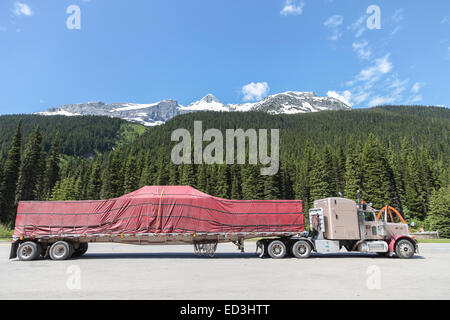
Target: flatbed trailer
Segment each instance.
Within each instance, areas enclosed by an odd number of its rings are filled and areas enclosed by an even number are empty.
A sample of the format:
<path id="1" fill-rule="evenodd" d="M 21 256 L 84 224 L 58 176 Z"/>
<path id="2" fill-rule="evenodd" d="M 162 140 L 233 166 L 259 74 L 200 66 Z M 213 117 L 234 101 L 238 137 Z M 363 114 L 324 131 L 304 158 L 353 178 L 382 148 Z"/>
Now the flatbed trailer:
<path id="1" fill-rule="evenodd" d="M 248 239 L 281 237 L 286 238 L 297 237 L 304 232 L 304 221 L 302 201 L 298 200 L 229 200 L 211 196 L 188 186 L 148 186 L 131 193 L 115 199 L 88 201 L 25 201 L 19 203 L 11 249 L 10 259 L 17 257 L 21 260 L 33 260 L 40 256 L 49 257 L 54 260 L 64 260 L 74 256 L 80 256 L 85 253 L 90 242 L 111 242 L 141 245 L 194 244 L 195 254 L 213 256 L 218 243 L 231 242 L 237 245 L 238 249 L 244 251 L 244 241 Z"/>

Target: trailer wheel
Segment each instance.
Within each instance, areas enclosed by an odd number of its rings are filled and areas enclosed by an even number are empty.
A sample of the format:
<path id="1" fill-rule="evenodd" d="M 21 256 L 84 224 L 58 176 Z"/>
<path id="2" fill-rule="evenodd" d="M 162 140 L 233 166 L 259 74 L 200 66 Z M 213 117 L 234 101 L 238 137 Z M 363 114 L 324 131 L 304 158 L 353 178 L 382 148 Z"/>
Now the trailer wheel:
<path id="1" fill-rule="evenodd" d="M 52 260 L 65 260 L 70 258 L 71 250 L 70 245 L 68 242 L 64 241 L 59 241 L 51 245 L 49 252 L 49 255 Z"/>
<path id="2" fill-rule="evenodd" d="M 398 241 L 395 245 L 395 252 L 398 257 L 404 259 L 408 259 L 413 257 L 415 250 L 413 243 L 411 243 L 411 241 L 404 239 Z"/>
<path id="3" fill-rule="evenodd" d="M 88 249 L 88 243 L 80 243 L 78 249 L 76 249 L 72 256 L 75 257 L 80 257 L 86 253 Z"/>
<path id="4" fill-rule="evenodd" d="M 278 259 L 284 258 L 286 254 L 286 247 L 284 243 L 282 241 L 278 240 L 273 240 L 275 241 L 271 241 L 268 246 L 268 253 L 271 258 Z"/>
<path id="5" fill-rule="evenodd" d="M 312 250 L 311 246 L 308 242 L 303 240 L 298 240 L 300 241 L 296 241 L 292 247 L 292 254 L 297 258 L 309 258 Z"/>
<path id="6" fill-rule="evenodd" d="M 17 250 L 17 257 L 18 257 L 20 261 L 30 261 L 35 259 L 39 257 L 41 253 L 41 249 L 40 245 L 34 242 L 30 241 L 20 244 Z"/>
<path id="7" fill-rule="evenodd" d="M 256 252 L 257 254 L 260 249 L 261 251 L 258 255 L 259 258 L 266 258 L 268 256 L 267 249 L 267 241 L 265 240 L 258 240 L 256 244 L 257 247 Z"/>

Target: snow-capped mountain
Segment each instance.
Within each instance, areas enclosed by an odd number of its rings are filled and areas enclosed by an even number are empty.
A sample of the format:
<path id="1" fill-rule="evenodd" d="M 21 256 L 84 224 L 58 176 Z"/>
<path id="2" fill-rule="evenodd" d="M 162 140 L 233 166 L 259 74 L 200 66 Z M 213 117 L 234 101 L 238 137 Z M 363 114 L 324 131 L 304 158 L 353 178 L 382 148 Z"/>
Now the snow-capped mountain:
<path id="1" fill-rule="evenodd" d="M 205 111 L 239 112 L 256 111 L 260 111 L 272 114 L 288 114 L 314 112 L 329 110 L 350 110 L 351 107 L 340 101 L 334 98 L 317 96 L 312 92 L 299 92 L 289 91 L 283 93 L 275 94 L 267 97 L 260 102 L 240 104 L 224 104 L 212 94 L 208 94 L 198 101 L 192 103 L 187 106 L 180 105 L 176 100 L 165 100 L 150 104 L 119 103 L 107 104 L 100 102 L 92 102 L 66 105 L 56 108 L 51 108 L 43 112 L 35 113 L 42 115 L 61 115 L 68 116 L 91 115 L 115 117 L 149 126 L 158 125 L 163 123 L 178 115 L 192 112 Z"/>
<path id="2" fill-rule="evenodd" d="M 275 94 L 267 97 L 260 102 L 255 104 L 252 108 L 253 111 L 261 111 L 273 114 L 289 114 L 314 112 L 329 110 L 348 110 L 352 108 L 341 101 L 331 97 L 323 97 L 317 96 L 312 92 L 297 92 L 289 91 L 283 93 Z"/>
<path id="3" fill-rule="evenodd" d="M 231 111 L 222 103 L 214 95 L 210 94 L 208 94 L 200 100 L 192 103 L 189 105 L 185 107 L 184 106 L 180 106 L 180 110 L 185 111 Z"/>
<path id="4" fill-rule="evenodd" d="M 110 104 L 106 104 L 102 102 L 94 102 L 66 105 L 56 108 L 51 108 L 46 111 L 35 113 L 41 115 L 63 115 L 68 116 L 87 115 L 106 116 L 119 118 L 130 121 L 140 123 L 147 126 L 159 125 L 172 118 L 175 116 L 184 113 L 180 110 L 180 106 L 176 100 L 164 100 L 159 102 L 150 104 L 116 103 Z"/>

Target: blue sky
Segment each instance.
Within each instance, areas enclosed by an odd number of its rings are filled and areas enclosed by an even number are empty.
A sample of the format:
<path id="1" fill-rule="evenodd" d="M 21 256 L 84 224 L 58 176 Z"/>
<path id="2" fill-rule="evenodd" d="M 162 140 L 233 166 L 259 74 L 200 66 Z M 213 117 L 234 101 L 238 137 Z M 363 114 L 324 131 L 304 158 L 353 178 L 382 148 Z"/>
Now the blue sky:
<path id="1" fill-rule="evenodd" d="M 28 113 L 66 104 L 91 101 L 149 103 L 165 99 L 176 99 L 182 104 L 188 104 L 211 92 L 225 103 L 238 103 L 260 99 L 267 95 L 289 90 L 313 91 L 318 95 L 331 95 L 347 101 L 355 108 L 384 104 L 450 105 L 450 1 L 377 0 L 365 1 L 357 0 L 150 0 L 0 0 L 0 114 Z M 66 22 L 71 15 L 67 10 L 72 4 L 80 8 L 80 29 L 69 29 Z M 367 12 L 369 5 L 377 5 L 380 11 L 380 29 L 374 28 L 373 11 Z M 370 30 L 367 24 L 368 18 L 372 22 Z"/>

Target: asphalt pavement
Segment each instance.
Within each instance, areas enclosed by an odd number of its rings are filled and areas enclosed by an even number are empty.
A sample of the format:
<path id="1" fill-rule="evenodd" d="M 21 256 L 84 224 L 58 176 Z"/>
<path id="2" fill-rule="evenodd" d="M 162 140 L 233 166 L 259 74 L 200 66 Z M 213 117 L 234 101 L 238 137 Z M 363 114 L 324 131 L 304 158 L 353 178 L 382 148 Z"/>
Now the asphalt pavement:
<path id="1" fill-rule="evenodd" d="M 39 260 L 28 262 L 8 259 L 11 244 L 0 241 L 0 299 L 192 299 L 196 300 L 211 299 L 398 299 L 447 299 L 450 295 L 450 244 L 420 244 L 420 254 L 409 260 L 380 257 L 374 254 L 344 253 L 329 255 L 314 254 L 308 259 L 287 258 L 278 260 L 258 258 L 255 254 L 255 242 L 247 241 L 245 253 L 239 252 L 234 244 L 219 244 L 215 258 L 195 257 L 192 245 L 160 246 L 139 246 L 109 243 L 90 244 L 89 250 L 83 257 L 65 261 Z"/>

